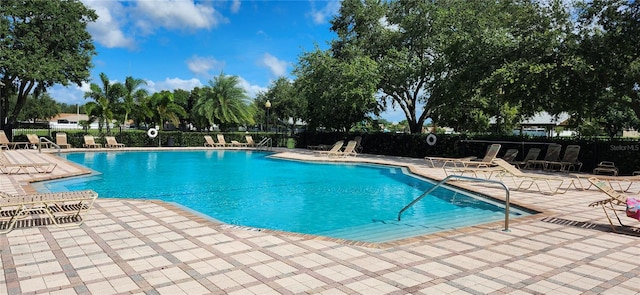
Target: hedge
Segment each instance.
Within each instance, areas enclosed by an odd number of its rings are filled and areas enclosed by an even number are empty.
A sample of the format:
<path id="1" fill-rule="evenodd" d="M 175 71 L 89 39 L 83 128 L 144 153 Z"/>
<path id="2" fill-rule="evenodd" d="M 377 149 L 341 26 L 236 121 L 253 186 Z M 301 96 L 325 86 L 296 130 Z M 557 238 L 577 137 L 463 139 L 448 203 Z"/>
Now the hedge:
<path id="1" fill-rule="evenodd" d="M 563 145 L 562 155 L 567 145 L 574 144 L 581 146 L 579 160 L 583 163 L 582 172 L 591 172 L 600 161 L 613 161 L 619 169 L 621 175 L 629 175 L 640 169 L 640 142 L 636 139 L 617 138 L 613 139 L 591 138 L 535 138 L 514 136 L 447 134 L 437 134 L 437 139 L 434 145 L 428 145 L 427 140 L 428 134 L 382 133 L 309 132 L 298 133 L 292 139 L 286 134 L 268 133 L 224 132 L 226 142 L 236 141 L 245 142 L 245 135 L 251 135 L 256 143 L 266 136 L 270 137 L 274 146 L 304 148 L 308 146 L 321 144 L 332 145 L 339 140 L 350 140 L 357 136 L 362 136 L 363 153 L 371 154 L 420 158 L 427 156 L 449 157 L 484 156 L 488 144 L 497 143 L 502 144 L 500 158 L 507 149 L 514 148 L 519 150 L 516 160 L 522 160 L 529 148 L 536 147 L 541 148 L 541 158 L 546 152 L 546 148 L 551 142 Z M 199 147 L 204 145 L 204 134 L 214 136 L 220 132 L 200 132 L 160 131 L 158 137 L 154 139 L 149 138 L 145 130 L 130 130 L 121 132 L 112 132 L 118 141 L 129 147 L 166 147 L 170 146 L 183 147 Z M 83 137 L 86 133 L 82 131 L 66 131 L 68 143 L 75 147 L 82 147 Z M 104 144 L 104 134 L 93 132 L 97 143 Z M 26 141 L 26 135 L 17 135 L 13 141 Z M 55 142 L 55 132 L 51 132 L 49 139 Z"/>

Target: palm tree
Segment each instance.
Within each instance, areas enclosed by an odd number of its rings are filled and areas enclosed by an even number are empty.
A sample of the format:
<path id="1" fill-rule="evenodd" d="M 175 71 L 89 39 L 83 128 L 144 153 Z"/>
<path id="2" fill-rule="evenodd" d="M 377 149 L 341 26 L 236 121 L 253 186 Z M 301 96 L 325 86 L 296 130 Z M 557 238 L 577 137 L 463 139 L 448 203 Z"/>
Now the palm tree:
<path id="1" fill-rule="evenodd" d="M 226 76 L 222 73 L 217 77 L 215 77 L 213 81 L 209 80 L 209 86 L 203 87 L 202 94 L 199 98 L 194 108 L 197 113 L 207 119 L 212 127 L 216 120 L 222 124 L 255 124 L 253 117 L 254 110 L 244 89 L 239 86 L 239 78 L 236 76 Z"/>
<path id="2" fill-rule="evenodd" d="M 96 102 L 87 102 L 83 107 L 85 112 L 88 116 L 88 120 L 82 120 L 80 123 L 85 131 L 89 129 L 90 125 L 97 120 L 99 115 L 101 112 L 101 110 L 98 110 L 99 106 Z M 100 130 L 102 129 L 101 125 L 99 125 Z"/>
<path id="3" fill-rule="evenodd" d="M 129 119 L 129 115 L 133 112 L 135 107 L 142 101 L 144 100 L 144 97 L 148 96 L 147 90 L 143 89 L 137 89 L 142 85 L 148 84 L 142 79 L 135 79 L 129 75 L 125 80 L 124 86 L 124 90 L 123 103 L 122 107 L 124 111 L 124 119 L 123 121 L 125 125 L 127 124 Z"/>
<path id="4" fill-rule="evenodd" d="M 154 120 L 159 126 L 162 131 L 164 124 L 165 120 L 169 120 L 176 126 L 178 126 L 180 122 L 180 117 L 186 116 L 187 112 L 181 106 L 174 102 L 173 93 L 165 90 L 158 93 L 154 93 L 151 98 L 150 102 L 154 111 Z"/>
<path id="5" fill-rule="evenodd" d="M 100 79 L 102 83 L 102 87 L 92 82 L 90 86 L 90 91 L 86 92 L 84 96 L 86 98 L 90 98 L 94 99 L 97 106 L 94 107 L 94 115 L 99 119 L 99 131 L 102 132 L 102 127 L 106 122 L 107 134 L 110 134 L 110 126 L 114 116 L 113 110 L 116 108 L 123 91 L 123 86 L 119 83 L 111 84 L 106 74 L 102 73 L 100 75 Z"/>

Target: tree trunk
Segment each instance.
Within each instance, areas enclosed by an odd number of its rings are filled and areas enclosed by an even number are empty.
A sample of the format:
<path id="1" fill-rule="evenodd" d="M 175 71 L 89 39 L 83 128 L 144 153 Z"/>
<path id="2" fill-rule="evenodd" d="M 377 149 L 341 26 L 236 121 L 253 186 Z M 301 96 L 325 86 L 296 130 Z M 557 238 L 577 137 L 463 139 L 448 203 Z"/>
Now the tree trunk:
<path id="1" fill-rule="evenodd" d="M 422 132 L 422 124 L 413 120 L 412 121 L 408 121 L 410 132 L 413 134 L 418 134 Z"/>

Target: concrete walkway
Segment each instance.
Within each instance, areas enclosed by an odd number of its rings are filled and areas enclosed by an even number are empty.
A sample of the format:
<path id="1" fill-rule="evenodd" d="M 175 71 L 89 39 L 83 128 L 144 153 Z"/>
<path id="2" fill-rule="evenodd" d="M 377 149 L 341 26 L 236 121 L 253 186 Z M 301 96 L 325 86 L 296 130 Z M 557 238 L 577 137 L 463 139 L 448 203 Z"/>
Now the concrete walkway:
<path id="1" fill-rule="evenodd" d="M 605 195 L 595 190 L 578 190 L 574 188 L 563 194 L 545 195 L 533 191 L 511 193 L 512 202 L 544 212 L 532 217 L 513 220 L 509 232 L 502 231 L 502 222 L 382 244 L 357 243 L 327 238 L 230 226 L 217 223 L 164 202 L 99 198 L 83 225 L 76 228 L 64 229 L 48 226 L 18 228 L 0 236 L 0 294 L 322 294 L 640 294 L 640 236 L 636 229 L 627 229 L 614 233 L 601 209 L 586 206 L 592 201 L 603 199 Z M 40 179 L 82 174 L 88 171 L 53 155 L 30 150 L 2 151 L 14 162 L 56 161 L 59 165 L 51 175 L 0 175 L 0 188 L 7 193 L 33 192 L 30 182 Z M 424 160 L 365 155 L 344 160 L 408 166 L 415 172 L 438 180 L 445 176 L 443 169 L 426 167 Z M 307 151 L 285 150 L 281 157 L 312 160 L 329 160 Z M 505 193 L 492 187 L 467 183 L 465 187 L 503 198 Z M 631 225 L 640 225 L 635 221 L 624 217 L 623 221 Z M 640 187 L 632 187 L 634 193 Z"/>

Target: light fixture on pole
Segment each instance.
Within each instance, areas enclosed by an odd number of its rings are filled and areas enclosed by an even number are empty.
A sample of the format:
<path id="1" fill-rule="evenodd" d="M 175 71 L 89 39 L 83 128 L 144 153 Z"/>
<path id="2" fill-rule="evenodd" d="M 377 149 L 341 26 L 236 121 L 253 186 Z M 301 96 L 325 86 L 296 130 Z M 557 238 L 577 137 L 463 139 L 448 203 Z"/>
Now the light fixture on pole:
<path id="1" fill-rule="evenodd" d="M 271 106 L 271 104 L 269 100 L 268 99 L 265 103 L 266 113 L 266 132 L 269 132 L 269 110 Z"/>

